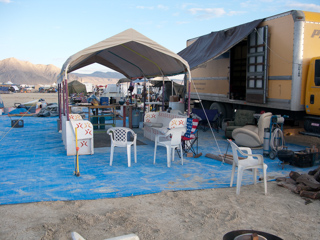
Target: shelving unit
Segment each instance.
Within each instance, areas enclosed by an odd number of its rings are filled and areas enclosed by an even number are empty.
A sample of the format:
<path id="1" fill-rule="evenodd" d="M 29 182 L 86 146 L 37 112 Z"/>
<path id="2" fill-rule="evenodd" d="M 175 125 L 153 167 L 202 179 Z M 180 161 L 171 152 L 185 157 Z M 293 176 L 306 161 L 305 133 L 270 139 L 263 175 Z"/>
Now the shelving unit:
<path id="1" fill-rule="evenodd" d="M 109 125 L 110 125 L 113 127 L 117 126 L 116 125 L 116 114 L 115 110 L 117 106 L 118 107 L 121 105 L 100 105 L 96 106 L 88 106 L 88 120 L 91 121 L 91 118 L 98 118 L 98 123 L 92 124 L 94 128 L 94 132 L 98 132 L 101 131 L 105 132 L 106 131 L 106 127 L 105 126 Z M 99 120 L 102 117 L 112 117 L 112 123 L 100 123 Z M 111 111 L 111 112 L 107 114 L 102 114 L 104 113 L 99 114 L 99 109 L 104 109 L 102 110 L 110 109 Z M 101 128 L 101 126 L 104 126 L 104 127 L 105 128 Z M 98 129 L 95 129 L 95 127 L 98 127 Z M 92 110 L 92 114 L 91 112 Z"/>

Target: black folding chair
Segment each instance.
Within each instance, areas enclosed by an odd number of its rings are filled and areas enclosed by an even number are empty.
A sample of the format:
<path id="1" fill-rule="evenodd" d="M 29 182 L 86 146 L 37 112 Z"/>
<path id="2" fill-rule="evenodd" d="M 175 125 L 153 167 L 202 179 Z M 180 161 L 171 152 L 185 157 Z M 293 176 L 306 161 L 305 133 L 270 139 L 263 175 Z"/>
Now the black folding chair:
<path id="1" fill-rule="evenodd" d="M 201 119 L 199 122 L 199 128 L 202 128 L 204 132 L 208 130 L 210 126 L 216 130 L 218 132 L 219 132 L 220 122 L 220 114 L 217 109 L 194 109 L 196 108 L 192 109 L 192 113 L 197 115 L 197 116 L 201 118 Z M 208 120 L 207 121 L 206 114 L 208 118 Z M 209 123 L 208 121 L 209 119 Z"/>

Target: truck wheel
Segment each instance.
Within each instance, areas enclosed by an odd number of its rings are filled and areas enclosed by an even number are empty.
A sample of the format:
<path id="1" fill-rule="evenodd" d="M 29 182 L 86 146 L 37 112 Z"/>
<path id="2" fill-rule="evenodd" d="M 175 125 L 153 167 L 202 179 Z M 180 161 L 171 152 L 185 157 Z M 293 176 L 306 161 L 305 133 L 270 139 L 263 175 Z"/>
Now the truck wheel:
<path id="1" fill-rule="evenodd" d="M 211 104 L 209 109 L 214 109 L 218 110 L 218 112 L 222 114 L 222 119 L 227 117 L 226 113 L 226 109 L 224 105 L 224 104 L 216 102 L 215 102 Z"/>
<path id="2" fill-rule="evenodd" d="M 311 132 L 312 130 L 311 125 L 311 121 L 309 119 L 305 119 L 304 122 L 304 128 L 307 132 Z"/>
<path id="3" fill-rule="evenodd" d="M 320 133 L 320 121 L 317 119 L 310 119 L 306 118 L 304 121 L 304 128 L 307 132 L 314 133 Z"/>
<path id="4" fill-rule="evenodd" d="M 225 118 L 233 119 L 234 116 L 232 115 L 234 114 L 233 111 L 233 106 L 230 104 L 224 104 L 226 110 L 226 114 Z"/>

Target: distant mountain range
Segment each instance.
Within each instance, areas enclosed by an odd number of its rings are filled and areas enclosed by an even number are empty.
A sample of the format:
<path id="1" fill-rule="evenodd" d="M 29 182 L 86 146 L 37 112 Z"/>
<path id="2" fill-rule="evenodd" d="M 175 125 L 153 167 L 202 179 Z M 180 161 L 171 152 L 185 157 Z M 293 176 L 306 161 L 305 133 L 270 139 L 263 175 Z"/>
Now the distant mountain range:
<path id="1" fill-rule="evenodd" d="M 4 83 L 10 81 L 15 84 L 19 84 L 38 85 L 36 84 L 50 85 L 57 82 L 57 78 L 60 73 L 61 69 L 51 64 L 47 65 L 39 64 L 33 64 L 27 61 L 21 61 L 15 58 L 8 58 L 0 61 L 0 83 Z M 91 74 L 79 74 L 75 73 L 69 74 L 70 81 L 75 80 L 82 82 L 89 82 L 95 85 L 110 83 L 116 83 L 119 79 L 125 77 L 121 74 L 116 72 L 95 72 Z"/>

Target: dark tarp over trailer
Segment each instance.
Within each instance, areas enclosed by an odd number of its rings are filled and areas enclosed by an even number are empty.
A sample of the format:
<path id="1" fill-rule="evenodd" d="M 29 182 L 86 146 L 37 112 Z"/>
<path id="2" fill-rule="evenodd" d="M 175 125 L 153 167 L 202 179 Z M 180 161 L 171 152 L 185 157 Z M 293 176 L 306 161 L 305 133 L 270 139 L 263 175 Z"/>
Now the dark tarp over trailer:
<path id="1" fill-rule="evenodd" d="M 188 62 L 191 70 L 196 68 L 200 65 L 209 61 L 219 56 L 227 51 L 237 44 L 249 35 L 264 19 L 260 19 L 251 22 L 227 29 L 211 33 L 200 37 L 193 43 L 178 53 L 179 57 L 180 56 Z"/>

